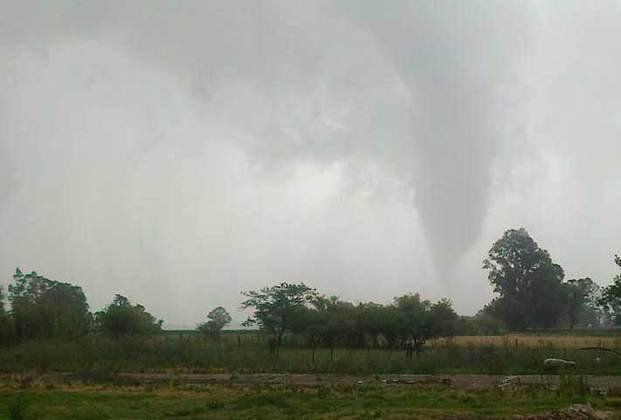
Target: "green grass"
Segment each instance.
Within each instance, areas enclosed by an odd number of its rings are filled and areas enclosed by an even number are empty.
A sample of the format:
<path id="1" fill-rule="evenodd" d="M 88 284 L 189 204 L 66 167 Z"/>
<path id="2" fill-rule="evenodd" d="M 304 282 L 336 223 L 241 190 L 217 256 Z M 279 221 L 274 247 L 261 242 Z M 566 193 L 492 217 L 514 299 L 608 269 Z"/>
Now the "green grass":
<path id="1" fill-rule="evenodd" d="M 113 389 L 67 389 L 63 390 L 27 389 L 22 390 L 0 389 L 0 419 L 9 418 L 11 407 L 21 411 L 25 418 L 52 419 L 80 418 L 97 419 L 113 418 L 117 419 L 130 418 L 260 418 L 273 419 L 294 417 L 299 418 L 391 418 L 417 417 L 421 418 L 455 416 L 509 417 L 516 414 L 527 415 L 565 408 L 576 402 L 591 402 L 595 408 L 619 412 L 620 400 L 611 399 L 607 400 L 591 397 L 573 397 L 567 394 L 531 389 L 507 392 L 495 391 L 461 391 L 437 388 L 348 387 L 318 388 L 272 388 L 265 386 L 243 387 L 233 387 L 221 385 L 211 385 L 192 389 L 159 389 L 147 390 L 143 388 Z"/>
<path id="2" fill-rule="evenodd" d="M 317 349 L 313 363 L 312 351 L 307 348 L 286 347 L 282 349 L 279 359 L 270 354 L 266 344 L 253 335 L 248 335 L 238 342 L 237 338 L 212 341 L 197 336 L 180 339 L 176 337 L 160 336 L 149 339 L 132 337 L 117 341 L 103 337 L 89 336 L 74 342 L 28 342 L 12 347 L 0 348 L 0 373 L 34 371 L 42 372 L 57 371 L 142 372 L 156 372 L 177 371 L 203 373 L 234 372 L 259 373 L 337 373 L 360 374 L 421 373 L 521 374 L 541 374 L 544 358 L 555 357 L 577 361 L 577 374 L 621 374 L 621 357 L 611 352 L 583 351 L 573 348 L 568 349 L 544 345 L 533 347 L 496 346 L 487 344 L 460 346 L 450 344 L 429 348 L 422 354 L 408 360 L 403 351 L 391 351 L 383 349 L 356 349 L 336 348 L 333 361 L 327 348 Z"/>
<path id="3" fill-rule="evenodd" d="M 615 396 L 607 399 L 588 395 L 585 379 L 574 375 L 562 378 L 560 392 L 531 388 L 514 391 L 467 391 L 436 387 L 328 386 L 316 387 L 216 384 L 201 386 L 190 386 L 183 382 L 129 387 L 120 382 L 93 381 L 81 386 L 58 383 L 37 386 L 28 381 L 0 384 L 0 418 L 10 418 L 11 413 L 17 418 L 89 418 L 265 418 L 274 419 L 291 417 L 310 418 L 420 418 L 456 416 L 477 417 L 510 417 L 516 414 L 528 415 L 566 408 L 574 402 L 591 402 L 594 407 L 621 415 L 621 398 Z M 74 372 L 156 372 L 341 373 L 372 375 L 395 373 L 464 373 L 497 374 L 542 373 L 542 361 L 548 357 L 558 357 L 577 361 L 577 374 L 621 374 L 621 358 L 610 352 L 588 351 L 544 345 L 534 347 L 486 344 L 459 346 L 449 343 L 430 348 L 409 360 L 402 351 L 335 348 L 333 361 L 327 348 L 317 349 L 314 364 L 311 349 L 295 347 L 295 341 L 289 341 L 277 359 L 270 354 L 265 340 L 254 332 L 224 334 L 221 340 L 208 340 L 197 335 L 172 333 L 150 338 L 130 337 L 118 341 L 100 336 L 88 336 L 74 342 L 28 342 L 12 347 L 0 348 L 0 373 L 69 371 Z"/>

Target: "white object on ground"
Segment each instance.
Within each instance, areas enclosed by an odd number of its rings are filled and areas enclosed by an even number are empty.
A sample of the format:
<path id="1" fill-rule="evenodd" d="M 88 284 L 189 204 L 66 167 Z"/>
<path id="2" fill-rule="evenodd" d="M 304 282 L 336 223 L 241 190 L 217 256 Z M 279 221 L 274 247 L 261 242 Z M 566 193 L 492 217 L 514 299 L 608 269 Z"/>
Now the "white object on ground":
<path id="1" fill-rule="evenodd" d="M 549 358 L 544 360 L 544 366 L 547 367 L 575 367 L 577 362 L 573 361 L 568 361 L 563 359 Z"/>

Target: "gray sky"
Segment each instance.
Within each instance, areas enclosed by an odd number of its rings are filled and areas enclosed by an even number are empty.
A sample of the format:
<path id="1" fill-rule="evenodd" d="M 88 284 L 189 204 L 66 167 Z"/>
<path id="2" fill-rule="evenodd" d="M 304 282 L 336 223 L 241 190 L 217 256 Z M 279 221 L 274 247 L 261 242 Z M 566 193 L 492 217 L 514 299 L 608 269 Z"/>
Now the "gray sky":
<path id="1" fill-rule="evenodd" d="M 172 325 L 194 325 L 214 306 L 223 305 L 239 320 L 240 291 L 284 281 L 301 281 L 351 301 L 388 301 L 399 294 L 416 291 L 433 300 L 447 295 L 460 313 L 474 313 L 492 297 L 481 262 L 492 243 L 508 228 L 525 227 L 565 270 L 567 278 L 587 276 L 608 285 L 615 273 L 613 255 L 621 252 L 621 47 L 621 3 L 617 1 L 333 1 L 12 1 L 0 0 L 0 271 L 6 286 L 16 266 L 83 286 L 94 310 L 111 301 L 114 293 L 126 294 Z"/>

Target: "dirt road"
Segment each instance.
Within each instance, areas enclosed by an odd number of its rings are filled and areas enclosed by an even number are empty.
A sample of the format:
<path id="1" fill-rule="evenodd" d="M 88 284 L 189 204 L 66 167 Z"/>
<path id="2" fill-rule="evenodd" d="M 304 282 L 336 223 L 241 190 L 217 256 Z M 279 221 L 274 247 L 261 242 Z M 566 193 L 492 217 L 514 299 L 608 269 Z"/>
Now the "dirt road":
<path id="1" fill-rule="evenodd" d="M 307 386 L 313 387 L 320 386 L 414 386 L 437 385 L 460 389 L 515 388 L 525 386 L 539 386 L 551 389 L 558 388 L 560 380 L 559 375 L 519 375 L 513 376 L 491 375 L 383 375 L 367 376 L 324 374 L 185 374 L 159 373 L 97 373 L 89 372 L 75 373 L 54 373 L 39 375 L 1 375 L 0 382 L 13 382 L 23 380 L 46 383 L 60 382 L 67 383 L 84 383 L 115 382 L 129 385 L 174 384 L 204 385 L 209 384 Z M 621 376 L 582 376 L 590 388 L 606 392 L 613 390 L 621 390 Z"/>

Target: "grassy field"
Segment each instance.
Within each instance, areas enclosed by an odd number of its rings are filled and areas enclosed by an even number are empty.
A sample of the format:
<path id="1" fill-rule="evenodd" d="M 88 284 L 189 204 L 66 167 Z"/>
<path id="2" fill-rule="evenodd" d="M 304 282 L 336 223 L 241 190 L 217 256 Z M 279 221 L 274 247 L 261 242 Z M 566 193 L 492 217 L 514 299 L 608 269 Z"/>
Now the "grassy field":
<path id="1" fill-rule="evenodd" d="M 374 374 L 391 373 L 543 374 L 543 360 L 550 357 L 573 360 L 577 362 L 575 374 L 621 375 L 621 351 L 615 338 L 601 337 L 602 345 L 616 351 L 582 350 L 575 337 L 547 337 L 543 339 L 536 337 L 519 337 L 517 347 L 511 337 L 502 338 L 479 337 L 473 338 L 459 337 L 448 341 L 432 343 L 422 354 L 407 359 L 405 352 L 382 349 L 361 349 L 335 348 L 333 352 L 325 348 L 318 349 L 314 352 L 308 348 L 297 347 L 291 342 L 282 349 L 279 358 L 270 353 L 266 344 L 254 335 L 240 337 L 232 335 L 216 341 L 194 336 L 165 335 L 146 339 L 137 337 L 115 340 L 103 337 L 88 337 L 72 342 L 28 342 L 12 347 L 0 349 L 0 373 L 35 371 L 40 372 L 57 371 L 150 372 L 186 372 L 207 373 L 232 372 L 261 373 L 265 372 Z M 600 339 L 584 337 L 594 342 L 579 342 L 598 348 Z"/>
<path id="2" fill-rule="evenodd" d="M 495 418 L 537 414 L 564 409 L 575 403 L 590 403 L 596 409 L 621 414 L 621 399 L 585 396 L 531 389 L 516 391 L 463 391 L 444 388 L 394 388 L 386 387 L 366 388 L 352 387 L 312 388 L 297 387 L 277 388 L 264 386 L 238 387 L 211 385 L 191 388 L 156 388 L 68 387 L 48 389 L 14 389 L 7 387 L 0 388 L 0 418 L 27 418 L 50 419 L 84 418 L 95 419 L 218 418 L 265 418 L 273 419 L 294 417 L 299 418 L 370 418 L 491 417 Z"/>
<path id="3" fill-rule="evenodd" d="M 6 374 L 0 384 L 0 418 L 181 418 L 285 418 L 289 417 L 352 418 L 506 417 L 535 414 L 565 409 L 572 404 L 588 402 L 598 409 L 613 412 L 621 418 L 621 395 L 594 396 L 583 386 L 565 385 L 555 391 L 531 385 L 511 390 L 490 389 L 478 391 L 431 385 L 391 386 L 365 380 L 365 386 L 334 384 L 323 386 L 282 385 L 237 382 L 196 384 L 175 380 L 153 383 L 136 381 L 68 382 L 11 382 L 9 378 L 24 377 L 56 372 L 81 372 L 105 379 L 116 372 L 213 373 L 230 373 L 231 378 L 246 373 L 354 374 L 377 378 L 381 374 L 486 374 L 503 375 L 544 373 L 543 360 L 551 356 L 577 361 L 577 366 L 571 375 L 621 375 L 621 342 L 614 336 L 532 334 L 491 337 L 458 337 L 430 342 L 423 353 L 408 359 L 403 351 L 383 349 L 318 348 L 315 352 L 289 337 L 278 358 L 270 353 L 265 339 L 252 332 L 227 332 L 220 340 L 214 340 L 183 332 L 173 332 L 149 338 L 132 337 L 116 340 L 100 336 L 88 336 L 72 342 L 28 342 L 12 347 L 0 348 L 0 373 Z M 615 351 L 600 350 L 601 346 Z"/>
<path id="4" fill-rule="evenodd" d="M 510 346 L 517 347 L 523 346 L 530 347 L 554 347 L 568 349 L 572 349 L 590 347 L 602 347 L 614 349 L 621 347 L 621 337 L 617 336 L 560 335 L 538 334 L 510 334 L 512 335 L 494 336 L 459 336 L 447 339 L 440 339 L 429 342 L 427 346 L 436 346 L 449 344 L 462 347 L 469 346 L 491 345 L 502 347 Z"/>

